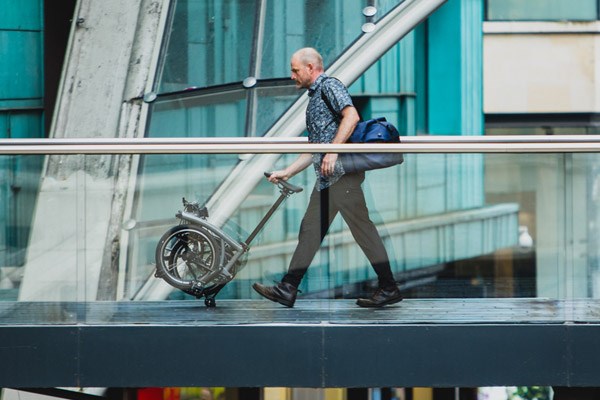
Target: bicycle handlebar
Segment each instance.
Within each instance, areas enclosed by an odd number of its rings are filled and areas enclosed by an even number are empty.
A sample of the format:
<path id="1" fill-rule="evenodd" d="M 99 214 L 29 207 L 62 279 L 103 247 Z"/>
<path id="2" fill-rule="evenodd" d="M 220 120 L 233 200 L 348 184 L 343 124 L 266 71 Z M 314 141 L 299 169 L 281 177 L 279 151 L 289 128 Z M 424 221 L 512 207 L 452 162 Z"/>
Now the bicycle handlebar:
<path id="1" fill-rule="evenodd" d="M 280 179 L 279 178 L 275 184 L 289 191 L 294 193 L 298 193 L 303 191 L 303 188 L 298 186 L 293 185 L 290 183 L 286 181 Z M 270 177 L 272 173 L 270 172 L 264 172 L 265 177 L 269 178 Z"/>

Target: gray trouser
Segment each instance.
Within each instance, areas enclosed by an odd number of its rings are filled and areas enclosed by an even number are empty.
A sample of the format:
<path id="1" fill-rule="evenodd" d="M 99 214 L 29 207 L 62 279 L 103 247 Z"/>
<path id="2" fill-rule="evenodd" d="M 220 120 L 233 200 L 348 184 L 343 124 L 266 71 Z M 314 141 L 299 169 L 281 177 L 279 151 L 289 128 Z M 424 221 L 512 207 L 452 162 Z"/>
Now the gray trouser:
<path id="1" fill-rule="evenodd" d="M 307 209 L 301 224 L 298 245 L 294 253 L 287 272 L 282 281 L 298 287 L 302 279 L 310 265 L 336 215 L 339 211 L 348 226 L 355 240 L 366 256 L 378 276 L 379 287 L 387 289 L 396 285 L 392 274 L 388 256 L 381 238 L 374 224 L 370 219 L 361 185 L 364 180 L 364 173 L 345 174 L 340 180 L 328 188 L 320 191 L 313 189 Z"/>

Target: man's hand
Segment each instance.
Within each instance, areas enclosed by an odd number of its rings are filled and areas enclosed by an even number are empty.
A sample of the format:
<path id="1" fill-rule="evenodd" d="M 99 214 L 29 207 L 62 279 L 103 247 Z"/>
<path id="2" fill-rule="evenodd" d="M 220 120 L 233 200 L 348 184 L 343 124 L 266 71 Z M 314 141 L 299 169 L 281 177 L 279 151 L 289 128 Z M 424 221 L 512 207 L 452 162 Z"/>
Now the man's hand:
<path id="1" fill-rule="evenodd" d="M 277 183 L 280 179 L 285 181 L 289 178 L 286 174 L 285 170 L 277 170 L 279 171 L 275 171 L 271 172 L 270 176 L 267 178 L 269 182 L 273 183 Z"/>
<path id="2" fill-rule="evenodd" d="M 329 153 L 324 156 L 324 157 L 321 164 L 321 172 L 323 176 L 329 176 L 333 175 L 336 161 L 338 157 L 338 153 Z"/>
<path id="3" fill-rule="evenodd" d="M 360 118 L 356 109 L 352 106 L 346 106 L 341 112 L 341 119 L 336 134 L 333 139 L 332 144 L 339 144 L 346 143 L 349 137 L 350 137 Z M 324 176 L 329 176 L 333 175 L 336 161 L 338 158 L 338 153 L 329 153 L 324 156 L 321 165 L 321 174 Z"/>

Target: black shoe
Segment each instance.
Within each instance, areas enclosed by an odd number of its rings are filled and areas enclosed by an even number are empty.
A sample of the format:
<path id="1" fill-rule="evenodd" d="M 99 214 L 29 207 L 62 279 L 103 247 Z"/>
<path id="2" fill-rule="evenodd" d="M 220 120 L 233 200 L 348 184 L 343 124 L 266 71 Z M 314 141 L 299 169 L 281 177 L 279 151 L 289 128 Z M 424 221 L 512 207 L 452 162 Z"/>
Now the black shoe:
<path id="1" fill-rule="evenodd" d="M 252 287 L 258 293 L 262 296 L 270 300 L 281 304 L 287 307 L 293 307 L 297 296 L 298 290 L 296 287 L 291 284 L 285 282 L 281 282 L 274 286 L 265 286 L 258 283 L 254 283 Z"/>
<path id="2" fill-rule="evenodd" d="M 382 289 L 378 289 L 371 298 L 359 298 L 356 303 L 358 306 L 365 307 L 383 307 L 383 306 L 397 303 L 403 300 L 402 296 L 399 289 L 396 287 L 389 290 Z"/>

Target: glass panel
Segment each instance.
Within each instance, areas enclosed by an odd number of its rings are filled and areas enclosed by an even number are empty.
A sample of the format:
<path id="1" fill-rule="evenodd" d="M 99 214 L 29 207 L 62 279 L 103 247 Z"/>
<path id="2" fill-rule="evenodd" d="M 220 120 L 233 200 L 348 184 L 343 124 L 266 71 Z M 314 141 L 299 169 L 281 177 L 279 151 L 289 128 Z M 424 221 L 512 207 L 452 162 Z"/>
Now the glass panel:
<path id="1" fill-rule="evenodd" d="M 3 203 L 0 221 L 4 235 L 0 235 L 4 263 L 0 267 L 0 298 L 8 303 L 18 301 L 23 304 L 15 313 L 8 313 L 9 319 L 0 318 L 0 323 L 35 324 L 72 324 L 85 317 L 84 301 L 97 299 L 99 280 L 107 229 L 110 219 L 110 201 L 113 197 L 111 176 L 102 177 L 89 170 L 98 170 L 100 165 L 110 165 L 110 157 L 60 156 L 53 159 L 55 165 L 62 164 L 61 173 L 47 175 L 40 181 L 40 170 L 45 160 L 44 155 L 36 156 L 0 156 L 0 190 L 4 195 L 9 194 L 9 201 Z M 7 316 L 4 309 L 1 315 Z"/>
<path id="2" fill-rule="evenodd" d="M 295 89 L 292 81 L 288 80 L 289 72 L 289 58 L 293 51 L 309 43 L 320 50 L 326 64 L 331 64 L 361 33 L 361 26 L 367 19 L 360 11 L 371 2 L 360 0 L 344 1 L 338 0 L 312 1 L 307 4 L 300 2 L 284 0 L 275 2 L 267 1 L 263 3 L 264 7 L 257 36 L 263 39 L 259 45 L 254 45 L 254 53 L 263 57 L 249 57 L 255 61 L 253 67 L 259 80 L 255 86 L 242 89 L 241 81 L 246 75 L 217 82 L 203 83 L 198 86 L 230 82 L 216 87 L 200 88 L 191 83 L 181 86 L 176 85 L 160 91 L 177 90 L 161 97 L 152 107 L 153 114 L 147 135 L 151 137 L 164 136 L 207 136 L 216 135 L 212 131 L 217 128 L 219 136 L 262 136 L 303 92 Z M 383 114 L 396 121 L 403 134 L 415 134 L 415 112 L 420 112 L 423 121 L 425 116 L 420 107 L 425 94 L 419 97 L 420 103 L 414 102 L 416 83 L 422 86 L 425 76 L 415 76 L 423 69 L 414 65 L 412 54 L 416 51 L 415 47 L 424 36 L 424 29 L 418 29 L 416 34 L 411 33 L 398 45 L 394 47 L 351 88 L 357 104 L 366 117 L 372 113 Z M 166 54 L 163 78 L 174 75 L 170 71 L 187 69 L 188 61 L 185 57 L 173 57 L 170 49 Z M 186 6 L 189 1 L 178 3 L 175 20 L 198 10 L 202 7 L 191 8 Z M 373 101 L 359 97 L 365 94 L 372 96 L 382 93 L 388 94 L 397 91 L 401 94 L 396 98 L 382 98 Z M 187 36 L 171 34 L 168 49 L 186 41 Z M 377 5 L 381 8 L 377 15 L 383 15 L 399 2 L 387 1 Z M 215 69 L 223 62 L 212 57 L 204 62 Z M 210 0 L 202 0 L 203 9 L 215 9 Z M 274 76 L 287 78 L 270 79 Z M 389 71 L 385 75 L 378 71 Z M 173 29 L 179 29 L 176 23 Z"/>
<path id="3" fill-rule="evenodd" d="M 265 35 L 261 68 L 261 78 L 272 77 L 289 76 L 289 59 L 294 51 L 306 45 L 319 49 L 326 66 L 330 64 L 341 54 L 342 50 L 352 43 L 361 33 L 361 27 L 364 21 L 361 11 L 366 4 L 365 0 L 310 0 L 303 2 L 291 0 L 268 2 L 265 29 Z"/>
<path id="4" fill-rule="evenodd" d="M 228 137 L 263 136 L 300 94 L 290 79 L 282 82 L 261 83 L 253 90 L 235 88 L 217 93 L 211 93 L 192 91 L 186 93 L 170 95 L 155 102 L 151 109 L 151 118 L 147 135 L 151 137 Z"/>
<path id="5" fill-rule="evenodd" d="M 171 28 L 167 35 L 161 74 L 157 90 L 162 93 L 176 91 L 191 87 L 205 87 L 240 81 L 250 76 L 263 79 L 289 77 L 289 59 L 294 51 L 307 45 L 319 49 L 326 65 L 332 64 L 339 54 L 362 34 L 362 25 L 366 22 L 380 18 L 402 1 L 388 0 L 377 3 L 378 10 L 374 17 L 365 17 L 361 11 L 373 2 L 365 0 L 310 0 L 303 2 L 291 0 L 270 1 L 250 0 L 178 0 L 172 14 Z M 263 4 L 265 12 L 261 14 L 260 9 Z"/>
<path id="6" fill-rule="evenodd" d="M 225 137 L 231 136 L 235 137 L 244 136 L 244 127 L 246 108 L 246 91 L 241 89 L 203 95 L 196 95 L 191 92 L 187 95 L 168 96 L 168 98 L 159 100 L 152 104 L 151 115 L 147 136 L 152 137 Z"/>
<path id="7" fill-rule="evenodd" d="M 136 208 L 129 222 L 134 224 L 135 228 L 130 235 L 129 260 L 131 266 L 128 270 L 125 291 L 125 298 L 134 298 L 154 271 L 156 241 L 167 227 L 176 225 L 175 212 L 182 209 L 182 198 L 204 204 L 239 161 L 238 155 L 146 155 L 141 158 L 141 171 L 136 194 Z"/>
<path id="8" fill-rule="evenodd" d="M 255 28 L 254 24 L 257 7 L 257 0 L 177 0 L 173 14 L 171 31 L 167 36 L 167 46 L 163 62 L 163 70 L 158 92 L 178 91 L 188 87 L 204 87 L 242 80 L 250 75 L 251 56 Z"/>
<path id="9" fill-rule="evenodd" d="M 362 34 L 362 28 L 363 24 L 370 21 L 374 22 L 386 15 L 389 11 L 404 1 L 396 0 L 376 1 L 376 14 L 372 17 L 364 17 L 363 9 L 374 2 L 366 0 L 311 0 L 304 2 L 299 2 L 292 0 L 267 2 L 261 66 L 259 76 L 263 78 L 289 76 L 289 59 L 295 50 L 308 45 L 319 50 L 323 58 L 326 67 L 332 63 L 342 52 L 346 48 Z"/>
<path id="10" fill-rule="evenodd" d="M 267 133 L 268 129 L 280 118 L 289 107 L 298 97 L 300 93 L 291 80 L 288 87 L 259 88 L 254 91 L 257 97 L 256 106 L 253 108 L 255 115 L 252 119 L 255 123 L 255 127 L 252 136 L 262 136 Z"/>
<path id="11" fill-rule="evenodd" d="M 441 155 L 408 155 L 405 164 L 399 167 L 369 172 L 363 187 L 372 218 L 382 235 L 397 277 L 408 298 L 489 297 L 539 297 L 556 299 L 592 297 L 595 293 L 584 288 L 594 280 L 590 267 L 595 261 L 595 255 L 580 256 L 586 251 L 569 247 L 572 239 L 584 244 L 594 235 L 577 220 L 591 220 L 588 214 L 594 212 L 592 199 L 583 208 L 581 203 L 594 180 L 597 155 L 527 154 Z M 218 293 L 221 299 L 259 299 L 250 286 L 257 281 L 269 283 L 282 278 L 295 245 L 298 229 L 314 183 L 314 172 L 309 168 L 290 181 L 307 189 L 301 193 L 292 195 L 276 213 L 252 244 L 244 269 Z M 345 223 L 338 217 L 333 223 L 323 246 L 316 256 L 301 287 L 303 298 L 354 298 L 369 291 L 375 283 L 375 276 L 368 262 L 352 238 Z M 163 191 L 154 204 L 148 195 L 139 206 L 151 208 L 160 213 L 160 220 L 148 219 L 131 231 L 132 237 L 145 235 L 147 246 L 139 246 L 139 251 L 146 254 L 146 264 L 151 266 L 154 245 L 173 220 L 181 195 L 191 193 L 189 199 L 204 201 L 198 190 L 190 189 L 188 193 Z M 263 180 L 243 201 L 224 228 L 235 241 L 245 239 L 274 202 L 279 194 L 274 186 Z M 190 179 L 190 188 L 211 169 L 180 170 L 168 173 L 171 181 Z M 283 156 L 273 168 L 281 168 L 293 161 L 295 155 Z M 171 291 L 171 298 L 191 298 L 181 292 Z"/>
<path id="12" fill-rule="evenodd" d="M 597 0 L 581 0 L 577 2 L 575 7 L 571 0 L 530 0 L 526 1 L 516 0 L 487 0 L 487 20 L 498 20 L 586 20 L 592 21 L 598 19 L 598 5 Z"/>
<path id="13" fill-rule="evenodd" d="M 0 210 L 0 260 L 0 268 L 4 268 L 8 271 L 14 272 L 24 264 L 33 213 L 38 189 L 39 175 L 41 169 L 42 157 L 36 156 L 0 156 L 0 196 L 3 206 Z M 4 294 L 10 298 L 16 298 L 17 293 L 11 280 L 4 282 L 8 291 Z M 2 277 L 0 273 L 0 282 Z"/>
<path id="14" fill-rule="evenodd" d="M 240 155 L 150 155 L 132 158 L 144 166 L 134 186 L 137 196 L 130 207 L 109 224 L 116 207 L 111 174 L 101 177 L 90 170 L 101 161 L 111 164 L 114 157 L 64 156 L 54 159 L 72 167 L 73 173 L 47 175 L 42 182 L 29 240 L 22 263 L 0 267 L 0 297 L 3 301 L 0 323 L 42 323 L 113 322 L 123 318 L 131 322 L 148 322 L 140 315 L 118 314 L 112 301 L 106 306 L 94 306 L 104 284 L 109 281 L 117 300 L 195 299 L 189 294 L 155 276 L 157 247 L 164 263 L 178 260 L 177 268 L 190 264 L 193 276 L 177 270 L 181 279 L 197 280 L 225 265 L 239 252 L 240 258 L 231 264 L 232 280 L 215 281 L 227 284 L 217 294 L 217 302 L 238 299 L 259 310 L 272 305 L 252 291 L 253 282 L 268 284 L 283 277 L 296 246 L 299 229 L 315 180 L 311 167 L 289 180 L 305 190 L 287 197 L 249 245 L 249 252 L 234 244 L 246 240 L 282 194 L 248 163 L 243 176 L 261 178 L 248 193 L 235 186 L 218 204 L 210 204 L 209 219 L 204 221 L 201 211 L 181 205 L 181 197 L 202 205 L 227 176 Z M 563 301 L 560 313 L 555 308 L 528 310 L 513 307 L 508 314 L 477 314 L 488 322 L 524 318 L 577 321 L 585 316 L 577 306 L 577 301 L 600 297 L 599 272 L 600 213 L 598 206 L 600 159 L 598 154 L 559 154 L 407 154 L 403 166 L 368 172 L 362 186 L 370 216 L 382 238 L 396 278 L 406 299 L 397 310 L 413 310 L 423 299 L 512 298 Z M 300 287 L 299 308 L 308 307 L 333 319 L 355 308 L 355 298 L 372 294 L 377 282 L 375 273 L 342 218 L 336 216 Z M 229 200 L 238 204 L 222 226 L 210 227 L 212 215 Z M 296 160 L 296 154 L 279 156 L 271 167 L 277 170 Z M 180 209 L 198 217 L 193 223 L 181 225 L 175 216 Z M 447 321 L 463 321 L 472 316 L 457 314 L 432 316 Z M 224 314 L 207 315 L 207 324 L 222 318 L 235 303 L 225 303 Z M 11 304 L 18 301 L 28 312 L 11 313 Z M 8 174 L 10 158 L 4 157 L 1 164 L 5 178 Z M 195 229 L 204 234 L 179 235 L 179 229 Z M 6 233 L 10 225 L 9 217 L 0 220 Z M 298 313 L 277 316 L 297 321 Z M 400 318 L 393 310 L 385 318 Z M 239 321 L 252 321 L 252 312 Z M 170 234 L 174 241 L 159 240 Z M 6 204 L 6 210 L 15 210 L 15 205 Z M 9 240 L 2 235 L 4 250 Z M 107 231 L 116 235 L 107 241 Z M 30 156 L 33 162 L 42 157 Z"/>

